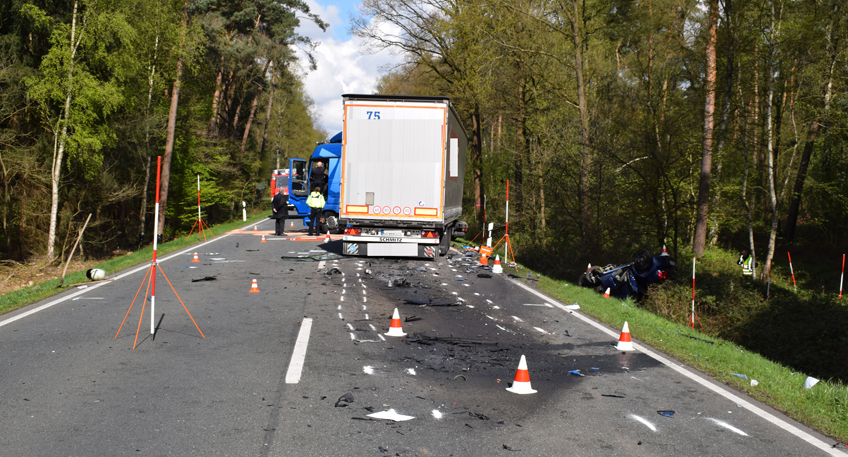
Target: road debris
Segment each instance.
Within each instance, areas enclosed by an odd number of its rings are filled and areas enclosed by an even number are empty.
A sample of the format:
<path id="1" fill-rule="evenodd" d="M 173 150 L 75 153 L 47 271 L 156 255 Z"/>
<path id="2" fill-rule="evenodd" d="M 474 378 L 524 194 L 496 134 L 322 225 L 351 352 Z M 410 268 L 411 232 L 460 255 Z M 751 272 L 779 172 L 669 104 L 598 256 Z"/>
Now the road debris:
<path id="1" fill-rule="evenodd" d="M 745 374 L 733 373 L 731 372 L 730 374 L 746 380 L 748 380 L 748 378 Z"/>
<path id="2" fill-rule="evenodd" d="M 414 419 L 414 416 L 410 416 L 404 415 L 397 413 L 393 408 L 388 410 L 366 415 L 370 417 L 378 419 L 383 419 L 395 421 L 405 421 L 409 420 Z"/>
<path id="3" fill-rule="evenodd" d="M 211 281 L 214 281 L 218 279 L 214 276 L 205 276 L 205 277 L 197 279 L 192 279 L 191 282 Z"/>
<path id="4" fill-rule="evenodd" d="M 350 405 L 350 404 L 354 402 L 354 398 L 352 394 L 353 393 L 348 392 L 340 397 L 337 401 L 334 406 L 337 407 L 346 407 Z"/>
<path id="5" fill-rule="evenodd" d="M 674 411 L 670 410 L 660 410 L 656 412 L 661 415 L 666 417 L 673 418 L 675 413 Z"/>

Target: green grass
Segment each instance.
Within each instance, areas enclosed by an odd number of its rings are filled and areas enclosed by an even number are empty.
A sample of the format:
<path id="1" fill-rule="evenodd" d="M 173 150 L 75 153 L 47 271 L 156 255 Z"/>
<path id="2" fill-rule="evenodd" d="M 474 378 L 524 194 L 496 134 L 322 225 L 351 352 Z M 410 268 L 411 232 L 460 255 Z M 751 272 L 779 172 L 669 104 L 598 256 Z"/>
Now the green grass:
<path id="1" fill-rule="evenodd" d="M 59 288 L 60 279 L 53 279 L 1 295 L 0 296 L 0 314 L 6 313 L 65 291 L 67 287 Z M 152 260 L 152 244 L 135 252 L 122 256 L 112 258 L 96 266 L 107 271 L 108 275 L 122 270 Z M 160 257 L 171 252 L 190 246 L 198 242 L 194 233 L 188 241 L 185 233 L 172 240 L 158 245 L 157 254 Z M 247 222 L 239 220 L 211 227 L 213 233 L 219 236 L 227 232 L 257 221 L 267 218 L 267 212 L 262 212 L 249 217 Z M 89 281 L 85 276 L 85 270 L 68 273 L 65 278 L 64 286 Z"/>
<path id="2" fill-rule="evenodd" d="M 807 375 L 784 365 L 772 361 L 743 347 L 715 336 L 706 335 L 685 325 L 684 318 L 677 321 L 659 316 L 638 306 L 633 300 L 607 299 L 592 290 L 539 275 L 539 290 L 567 304 L 579 302 L 582 312 L 618 329 L 627 321 L 633 337 L 740 391 L 841 442 L 848 442 L 848 386 L 840 381 L 823 380 L 810 390 L 803 387 Z M 534 272 L 521 267 L 520 272 L 505 266 L 503 274 L 514 273 L 521 277 Z M 681 307 L 688 309 L 689 297 L 681 298 Z M 760 382 L 756 388 L 750 385 L 751 378 Z M 748 379 L 743 379 L 730 373 L 745 374 Z M 713 345 L 690 337 L 713 341 Z"/>

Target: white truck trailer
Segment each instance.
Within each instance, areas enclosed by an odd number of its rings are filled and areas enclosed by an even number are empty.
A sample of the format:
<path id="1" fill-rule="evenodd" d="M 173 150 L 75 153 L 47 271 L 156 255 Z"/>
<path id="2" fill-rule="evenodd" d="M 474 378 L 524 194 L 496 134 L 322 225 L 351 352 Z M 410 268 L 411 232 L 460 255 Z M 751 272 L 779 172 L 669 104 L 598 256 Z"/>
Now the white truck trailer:
<path id="1" fill-rule="evenodd" d="M 461 220 L 467 136 L 448 97 L 368 95 L 345 94 L 343 98 L 344 114 L 340 214 L 340 224 L 344 227 L 343 254 L 365 256 L 430 257 L 447 254 L 452 236 L 467 229 L 467 224 Z"/>

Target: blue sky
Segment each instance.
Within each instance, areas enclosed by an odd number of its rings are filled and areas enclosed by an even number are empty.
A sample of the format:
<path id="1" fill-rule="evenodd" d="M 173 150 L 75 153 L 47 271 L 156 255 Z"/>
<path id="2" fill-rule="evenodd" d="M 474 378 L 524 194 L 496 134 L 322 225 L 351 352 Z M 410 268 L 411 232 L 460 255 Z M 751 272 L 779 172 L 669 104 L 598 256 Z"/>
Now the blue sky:
<path id="1" fill-rule="evenodd" d="M 342 112 L 341 95 L 345 93 L 373 93 L 377 80 L 384 70 L 402 61 L 401 56 L 385 51 L 374 54 L 367 54 L 363 52 L 362 40 L 349 34 L 349 16 L 357 13 L 356 6 L 361 2 L 356 0 L 306 0 L 312 12 L 317 14 L 330 26 L 326 33 L 310 22 L 303 20 L 297 32 L 320 43 L 314 54 L 317 60 L 318 70 L 305 72 L 304 79 L 306 91 L 315 103 L 316 122 L 331 136 L 342 129 Z"/>

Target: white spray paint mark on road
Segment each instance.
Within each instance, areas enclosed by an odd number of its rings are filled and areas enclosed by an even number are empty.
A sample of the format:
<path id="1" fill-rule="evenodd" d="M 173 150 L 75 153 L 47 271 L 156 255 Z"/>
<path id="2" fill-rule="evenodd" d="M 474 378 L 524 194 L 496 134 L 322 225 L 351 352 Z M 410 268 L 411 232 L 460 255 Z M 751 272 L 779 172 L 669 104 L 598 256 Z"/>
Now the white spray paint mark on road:
<path id="1" fill-rule="evenodd" d="M 717 419 L 711 418 L 707 418 L 707 419 L 712 421 L 718 425 L 727 429 L 733 432 L 743 436 L 749 436 L 748 434 L 741 430 L 723 421 Z"/>
<path id="2" fill-rule="evenodd" d="M 518 317 L 513 315 L 514 316 L 510 316 L 517 322 L 523 322 L 523 320 L 522 319 Z"/>
<path id="3" fill-rule="evenodd" d="M 355 329 L 352 324 L 348 323 L 346 324 L 349 329 L 355 331 Z"/>
<path id="4" fill-rule="evenodd" d="M 657 430 L 656 426 L 647 420 L 641 417 L 631 414 L 627 417 L 641 423 L 646 426 L 653 431 L 656 432 Z"/>
<path id="5" fill-rule="evenodd" d="M 374 367 L 372 366 L 363 366 L 363 372 L 367 374 L 372 375 L 374 374 Z"/>
<path id="6" fill-rule="evenodd" d="M 444 416 L 443 415 L 439 410 L 435 409 L 431 411 L 431 413 L 434 418 L 436 419 L 440 419 Z"/>
<path id="7" fill-rule="evenodd" d="M 542 333 L 547 334 L 548 332 L 541 328 L 537 327 L 532 327 L 536 330 Z"/>
<path id="8" fill-rule="evenodd" d="M 413 376 L 417 374 L 414 368 L 409 368 L 405 370 L 407 374 L 413 375 Z"/>

